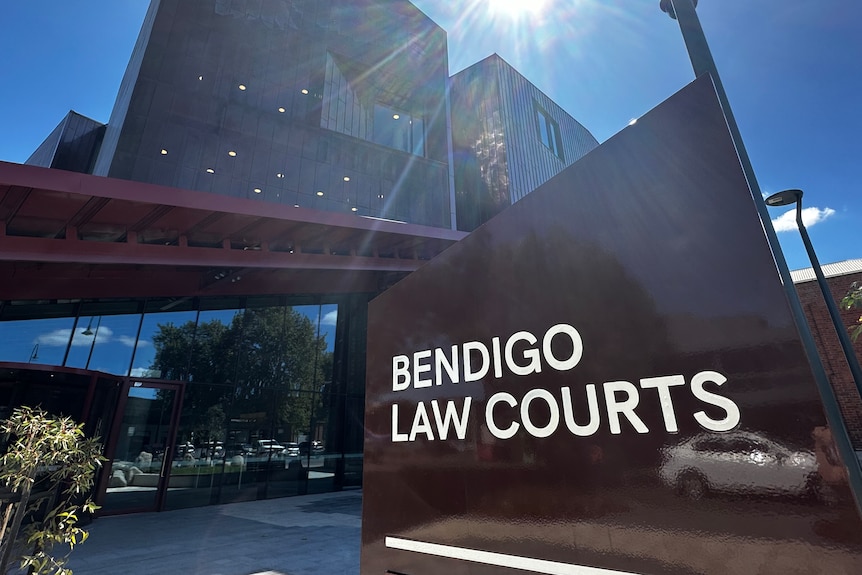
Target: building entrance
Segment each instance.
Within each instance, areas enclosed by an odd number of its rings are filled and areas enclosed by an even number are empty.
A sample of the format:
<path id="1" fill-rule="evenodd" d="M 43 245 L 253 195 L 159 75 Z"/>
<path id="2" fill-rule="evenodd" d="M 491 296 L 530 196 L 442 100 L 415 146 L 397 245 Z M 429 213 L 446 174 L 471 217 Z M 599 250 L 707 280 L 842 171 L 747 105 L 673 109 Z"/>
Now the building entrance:
<path id="1" fill-rule="evenodd" d="M 183 383 L 127 379 L 120 400 L 117 413 L 106 450 L 108 461 L 100 485 L 98 501 L 101 506 L 100 515 L 159 510 L 163 507 L 166 492 L 170 487 L 172 462 L 187 456 L 185 445 L 176 445 L 177 424 L 182 400 Z"/>

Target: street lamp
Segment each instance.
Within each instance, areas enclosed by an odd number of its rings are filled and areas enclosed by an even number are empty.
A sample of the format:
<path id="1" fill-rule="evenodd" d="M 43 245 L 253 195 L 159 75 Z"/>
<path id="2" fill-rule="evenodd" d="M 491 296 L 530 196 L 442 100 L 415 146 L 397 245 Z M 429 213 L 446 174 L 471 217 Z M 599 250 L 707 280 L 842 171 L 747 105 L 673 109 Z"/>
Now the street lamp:
<path id="1" fill-rule="evenodd" d="M 765 203 L 771 207 L 778 207 L 796 204 L 796 222 L 807 253 L 812 265 L 819 286 L 828 309 L 829 314 L 839 338 L 844 355 L 849 366 L 858 392 L 862 398 L 862 370 L 843 322 L 831 291 L 823 273 L 806 228 L 802 218 L 802 203 L 803 191 L 799 189 L 788 189 L 774 194 L 765 199 Z"/>

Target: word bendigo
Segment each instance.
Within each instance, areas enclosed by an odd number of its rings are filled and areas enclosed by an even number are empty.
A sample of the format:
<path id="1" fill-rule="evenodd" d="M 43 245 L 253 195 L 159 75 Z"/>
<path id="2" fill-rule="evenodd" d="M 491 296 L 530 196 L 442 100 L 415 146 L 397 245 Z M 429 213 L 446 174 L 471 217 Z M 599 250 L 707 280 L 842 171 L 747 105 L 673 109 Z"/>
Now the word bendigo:
<path id="1" fill-rule="evenodd" d="M 721 373 L 707 370 L 696 374 L 687 381 L 683 374 L 641 378 L 636 385 L 627 381 L 610 381 L 600 384 L 590 383 L 575 392 L 568 386 L 561 387 L 556 393 L 544 388 L 531 389 L 520 400 L 506 391 L 495 392 L 485 403 L 484 426 L 496 439 L 511 439 L 521 430 L 534 437 L 549 437 L 564 425 L 571 434 L 583 437 L 595 434 L 600 428 L 602 420 L 598 398 L 600 386 L 604 401 L 608 428 L 612 434 L 622 434 L 622 420 L 626 420 L 637 433 L 644 434 L 650 431 L 636 411 L 643 391 L 654 395 L 659 402 L 666 432 L 676 433 L 678 428 L 671 391 L 675 387 L 688 387 L 695 398 L 723 412 L 723 417 L 715 419 L 702 410 L 693 413 L 694 420 L 705 429 L 717 432 L 732 430 L 740 423 L 739 407 L 730 399 L 705 388 L 708 383 L 718 388 L 728 380 Z M 578 365 L 583 356 L 584 346 L 579 332 L 570 324 L 557 324 L 547 329 L 541 341 L 528 331 L 517 331 L 503 343 L 499 337 L 492 338 L 490 348 L 479 340 L 452 346 L 448 353 L 442 348 L 418 351 L 410 355 L 397 355 L 392 358 L 392 392 L 443 385 L 444 380 L 456 384 L 482 380 L 492 372 L 495 379 L 503 378 L 504 370 L 516 376 L 539 374 L 545 366 L 556 371 L 569 371 Z M 418 438 L 446 440 L 451 432 L 460 440 L 465 440 L 473 399 L 466 397 L 459 400 L 420 402 L 416 404 L 409 430 L 402 424 L 398 402 L 392 405 L 392 442 L 411 442 Z M 566 352 L 564 357 L 554 356 L 553 345 L 555 338 L 566 338 Z M 532 421 L 530 409 L 534 403 L 543 405 L 544 416 L 541 422 Z M 584 412 L 590 414 L 586 422 L 576 422 L 576 412 L 581 420 Z"/>

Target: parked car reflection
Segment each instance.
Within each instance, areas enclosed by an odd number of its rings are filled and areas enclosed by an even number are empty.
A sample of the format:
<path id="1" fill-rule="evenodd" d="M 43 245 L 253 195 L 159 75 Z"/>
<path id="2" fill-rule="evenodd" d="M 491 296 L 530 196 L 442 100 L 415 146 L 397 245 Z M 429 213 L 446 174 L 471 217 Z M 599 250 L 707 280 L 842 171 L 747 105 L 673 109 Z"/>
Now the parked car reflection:
<path id="1" fill-rule="evenodd" d="M 663 450 L 663 462 L 659 472 L 663 482 L 676 489 L 678 493 L 692 499 L 699 499 L 711 492 L 729 492 L 751 495 L 819 496 L 821 481 L 815 456 L 812 452 L 794 449 L 756 433 L 739 431 L 721 434 L 699 434 Z"/>
<path id="2" fill-rule="evenodd" d="M 262 456 L 272 455 L 273 456 L 281 455 L 284 451 L 285 447 L 276 441 L 269 439 L 256 440 L 256 454 Z"/>
<path id="3" fill-rule="evenodd" d="M 310 442 L 306 441 L 300 442 L 298 446 L 301 455 L 318 455 L 324 453 L 325 449 L 321 441 L 315 440 Z"/>

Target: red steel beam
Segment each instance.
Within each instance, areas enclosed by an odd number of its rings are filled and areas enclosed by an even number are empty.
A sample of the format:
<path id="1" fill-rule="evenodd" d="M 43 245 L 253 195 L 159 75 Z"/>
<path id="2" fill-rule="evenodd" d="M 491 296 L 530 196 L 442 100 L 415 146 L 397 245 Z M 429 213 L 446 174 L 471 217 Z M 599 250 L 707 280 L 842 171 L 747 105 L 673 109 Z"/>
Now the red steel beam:
<path id="1" fill-rule="evenodd" d="M 0 244 L 0 261 L 23 261 L 49 263 L 123 264 L 222 267 L 241 267 L 279 269 L 338 270 L 356 270 L 408 272 L 417 269 L 424 262 L 417 260 L 405 260 L 390 258 L 293 253 L 258 250 L 240 250 L 130 243 L 85 241 L 74 239 L 62 240 L 5 236 Z"/>

